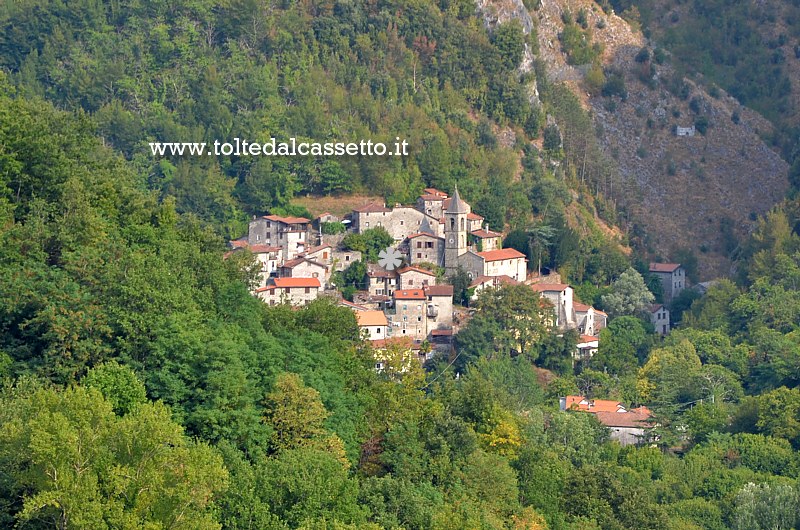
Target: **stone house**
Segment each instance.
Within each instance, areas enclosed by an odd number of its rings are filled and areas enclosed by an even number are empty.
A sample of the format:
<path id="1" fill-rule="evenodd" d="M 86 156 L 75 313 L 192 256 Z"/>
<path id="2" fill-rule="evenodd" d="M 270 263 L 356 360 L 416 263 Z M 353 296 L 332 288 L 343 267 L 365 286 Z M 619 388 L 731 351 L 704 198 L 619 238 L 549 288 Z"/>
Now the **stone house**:
<path id="1" fill-rule="evenodd" d="M 359 233 L 372 228 L 383 227 L 398 243 L 404 240 L 410 235 L 424 231 L 423 228 L 426 224 L 434 235 L 439 233 L 439 220 L 429 216 L 410 206 L 397 206 L 393 208 L 388 208 L 384 205 L 373 203 L 353 210 L 352 217 L 354 230 Z"/>
<path id="2" fill-rule="evenodd" d="M 478 253 L 485 251 L 489 251 L 501 249 L 502 245 L 501 242 L 502 234 L 485 229 L 480 229 L 470 232 L 470 243 L 473 250 Z"/>
<path id="3" fill-rule="evenodd" d="M 412 234 L 408 237 L 401 250 L 402 253 L 408 256 L 408 260 L 410 264 L 425 263 L 432 263 L 439 266 L 443 266 L 444 254 L 444 238 L 428 233 L 421 232 L 421 233 Z"/>
<path id="4" fill-rule="evenodd" d="M 652 430 L 656 425 L 653 420 L 651 411 L 643 406 L 633 409 L 629 409 L 617 401 L 588 399 L 582 396 L 567 396 L 559 398 L 559 407 L 561 411 L 569 411 L 581 413 L 590 413 L 595 415 L 599 422 L 609 429 L 611 439 L 616 440 L 623 446 L 645 443 L 655 439 Z"/>
<path id="5" fill-rule="evenodd" d="M 505 285 L 516 285 L 522 283 L 506 275 L 501 276 L 480 276 L 470 284 L 469 288 L 473 289 L 473 293 L 471 297 L 472 300 L 476 300 L 481 292 L 486 289 L 495 288 L 499 288 Z"/>
<path id="6" fill-rule="evenodd" d="M 661 282 L 664 302 L 668 304 L 686 287 L 686 277 L 685 270 L 681 264 L 669 263 L 657 263 L 651 262 L 649 266 L 649 272 L 659 278 Z"/>
<path id="7" fill-rule="evenodd" d="M 342 250 L 334 249 L 331 253 L 332 260 L 331 261 L 331 266 L 334 271 L 345 271 L 350 265 L 356 261 L 362 261 L 362 255 L 360 251 L 348 250 Z"/>
<path id="8" fill-rule="evenodd" d="M 283 303 L 288 303 L 293 306 L 305 305 L 316 299 L 319 295 L 322 286 L 318 278 L 312 278 L 291 277 L 287 278 L 274 278 L 267 286 L 256 289 L 255 294 L 266 303 L 270 305 L 275 305 Z"/>
<path id="9" fill-rule="evenodd" d="M 428 270 L 412 266 L 406 266 L 397 270 L 399 282 L 398 287 L 400 289 L 412 289 L 436 284 L 436 274 Z"/>
<path id="10" fill-rule="evenodd" d="M 282 248 L 282 260 L 292 260 L 299 254 L 305 251 L 308 245 L 308 235 L 311 221 L 301 217 L 286 217 L 274 215 L 269 215 L 253 219 L 249 224 L 248 233 L 248 242 L 251 246 L 259 244 Z"/>
<path id="11" fill-rule="evenodd" d="M 393 295 L 393 308 L 387 315 L 391 326 L 390 334 L 394 337 L 407 337 L 420 343 L 427 337 L 427 298 L 422 288 L 405 290 L 394 290 Z"/>
<path id="12" fill-rule="evenodd" d="M 573 290 L 568 284 L 532 284 L 532 289 L 537 292 L 546 299 L 553 305 L 555 320 L 555 326 L 560 329 L 574 329 L 578 326 L 573 297 Z"/>
<path id="13" fill-rule="evenodd" d="M 428 285 L 423 288 L 427 300 L 426 317 L 426 335 L 429 335 L 436 331 L 452 330 L 453 322 L 453 301 L 454 289 L 452 285 Z"/>
<path id="14" fill-rule="evenodd" d="M 321 283 L 326 284 L 329 278 L 329 269 L 326 265 L 305 257 L 298 257 L 292 260 L 286 261 L 279 267 L 279 276 L 286 278 L 290 277 L 295 278 L 314 278 L 319 279 Z"/>
<path id="15" fill-rule="evenodd" d="M 573 305 L 575 312 L 578 331 L 582 334 L 593 336 L 598 335 L 600 331 L 607 326 L 607 314 L 588 305 L 577 302 L 574 302 Z"/>
<path id="16" fill-rule="evenodd" d="M 396 271 L 389 271 L 376 264 L 367 264 L 367 290 L 370 297 L 380 297 L 382 296 L 391 297 L 398 285 L 398 276 Z"/>
<path id="17" fill-rule="evenodd" d="M 649 310 L 650 320 L 654 327 L 656 333 L 663 335 L 667 335 L 670 331 L 670 311 L 662 304 L 655 304 L 650 306 Z"/>

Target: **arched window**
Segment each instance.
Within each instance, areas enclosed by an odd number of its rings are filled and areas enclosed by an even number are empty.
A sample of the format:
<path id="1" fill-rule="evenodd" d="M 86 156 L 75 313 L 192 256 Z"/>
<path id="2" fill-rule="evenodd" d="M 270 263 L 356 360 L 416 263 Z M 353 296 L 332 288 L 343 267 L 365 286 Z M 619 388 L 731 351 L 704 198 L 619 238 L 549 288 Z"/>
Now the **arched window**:
<path id="1" fill-rule="evenodd" d="M 451 217 L 450 220 L 450 228 L 451 230 L 455 230 L 455 219 Z"/>
<path id="2" fill-rule="evenodd" d="M 462 231 L 465 230 L 465 219 L 463 218 L 461 218 L 460 223 L 460 228 Z"/>

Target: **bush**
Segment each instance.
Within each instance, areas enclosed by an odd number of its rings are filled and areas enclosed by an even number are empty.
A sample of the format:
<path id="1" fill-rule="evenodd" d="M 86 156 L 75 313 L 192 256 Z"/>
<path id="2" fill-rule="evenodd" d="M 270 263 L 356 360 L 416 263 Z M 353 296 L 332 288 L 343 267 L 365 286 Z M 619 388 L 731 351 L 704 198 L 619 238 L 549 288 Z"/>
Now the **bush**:
<path id="1" fill-rule="evenodd" d="M 326 235 L 334 235 L 343 233 L 346 231 L 346 227 L 343 223 L 339 222 L 323 222 L 320 226 L 322 233 Z"/>
<path id="2" fill-rule="evenodd" d="M 709 125 L 708 119 L 704 116 L 699 116 L 694 123 L 696 130 L 701 133 L 699 134 L 706 135 L 707 130 Z"/>
<path id="3" fill-rule="evenodd" d="M 619 96 L 624 101 L 627 97 L 627 91 L 624 78 L 621 74 L 614 73 L 607 76 L 607 80 L 602 90 L 602 95 L 605 97 Z"/>

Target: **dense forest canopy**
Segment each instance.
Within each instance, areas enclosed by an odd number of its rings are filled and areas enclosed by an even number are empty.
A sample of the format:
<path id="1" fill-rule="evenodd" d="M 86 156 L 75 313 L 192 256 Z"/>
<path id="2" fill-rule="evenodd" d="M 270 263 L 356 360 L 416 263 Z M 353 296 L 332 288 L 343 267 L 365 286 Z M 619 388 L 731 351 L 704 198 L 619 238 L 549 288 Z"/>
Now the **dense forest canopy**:
<path id="1" fill-rule="evenodd" d="M 555 171 L 526 145 L 519 179 L 514 150 L 497 145 L 493 127 L 509 124 L 521 135 L 538 136 L 541 124 L 515 68 L 524 38 L 519 27 L 488 32 L 468 2 L 186 3 L 8 2 L 0 6 L 0 60 L 8 72 L 0 82 L 0 526 L 26 528 L 527 529 L 793 528 L 798 524 L 800 457 L 800 204 L 793 198 L 761 220 L 743 252 L 746 258 L 737 278 L 717 283 L 684 314 L 682 327 L 662 341 L 638 312 L 644 281 L 595 225 L 582 236 L 568 225 L 567 209 L 590 209 L 567 185 L 568 173 Z M 225 236 L 240 234 L 245 213 L 290 208 L 294 193 L 375 190 L 405 201 L 427 184 L 448 188 L 456 181 L 482 214 L 508 224 L 510 242 L 563 271 L 586 301 L 615 308 L 598 352 L 588 363 L 571 363 L 577 337 L 552 330 L 538 294 L 522 285 L 482 294 L 458 338 L 459 357 L 408 367 L 401 350 L 389 351 L 385 369 L 376 373 L 371 348 L 359 335 L 353 311 L 323 298 L 301 309 L 266 306 L 248 293 L 248 265 L 236 256 L 224 260 Z M 143 146 L 152 139 L 305 136 L 314 139 L 404 135 L 423 148 L 406 160 L 152 160 Z M 558 412 L 558 396 L 576 393 L 650 407 L 657 414 L 659 437 L 652 445 L 621 447 L 592 415 Z M 573 127 L 585 118 L 565 103 L 569 97 L 542 84 L 543 105 L 571 114 Z M 570 142 L 550 153 L 569 164 Z"/>

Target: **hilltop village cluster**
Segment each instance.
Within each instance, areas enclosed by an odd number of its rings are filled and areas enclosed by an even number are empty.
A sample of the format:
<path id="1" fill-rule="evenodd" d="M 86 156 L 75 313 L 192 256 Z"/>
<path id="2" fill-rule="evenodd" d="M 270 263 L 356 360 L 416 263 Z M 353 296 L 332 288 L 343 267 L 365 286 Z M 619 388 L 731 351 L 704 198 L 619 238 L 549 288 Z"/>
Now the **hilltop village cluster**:
<path id="1" fill-rule="evenodd" d="M 553 324 L 560 330 L 578 330 L 580 338 L 573 355 L 575 361 L 589 359 L 599 348 L 599 333 L 608 323 L 607 313 L 575 300 L 572 287 L 560 282 L 557 275 L 543 276 L 528 273 L 526 256 L 515 249 L 502 247 L 503 233 L 491 230 L 461 197 L 456 189 L 453 195 L 428 187 L 413 206 L 372 203 L 356 208 L 342 220 L 326 212 L 314 219 L 271 215 L 252 218 L 246 236 L 230 242 L 231 252 L 250 250 L 259 265 L 258 283 L 252 293 L 269 305 L 288 303 L 294 306 L 307 304 L 320 296 L 334 296 L 340 304 L 353 310 L 363 334 L 379 352 L 389 343 L 399 343 L 421 362 L 431 358 L 435 351 L 451 354 L 454 336 L 467 313 L 454 306 L 454 289 L 445 279 L 461 269 L 469 276 L 474 299 L 483 290 L 511 284 L 527 284 L 553 307 Z M 394 240 L 394 247 L 386 250 L 401 259 L 398 267 L 368 263 L 361 287 L 351 302 L 343 299 L 332 281 L 332 273 L 344 271 L 364 258 L 361 253 L 342 246 L 343 234 L 323 235 L 324 223 L 343 223 L 349 233 L 359 234 L 382 226 Z M 649 271 L 661 278 L 667 301 L 679 293 L 685 283 L 685 271 L 679 264 L 652 263 Z M 658 333 L 669 333 L 669 313 L 664 305 L 651 307 L 650 317 Z M 606 417 L 609 428 L 630 431 L 630 416 L 615 414 Z M 383 369 L 381 358 L 376 358 L 376 369 Z"/>

